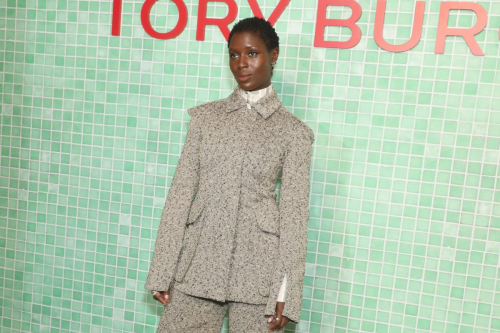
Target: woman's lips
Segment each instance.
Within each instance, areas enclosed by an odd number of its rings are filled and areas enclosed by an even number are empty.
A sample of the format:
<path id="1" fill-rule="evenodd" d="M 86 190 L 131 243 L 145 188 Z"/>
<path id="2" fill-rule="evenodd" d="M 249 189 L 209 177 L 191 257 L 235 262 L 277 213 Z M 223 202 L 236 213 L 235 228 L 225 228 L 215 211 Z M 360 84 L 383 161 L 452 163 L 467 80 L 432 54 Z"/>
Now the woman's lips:
<path id="1" fill-rule="evenodd" d="M 251 75 L 239 75 L 238 78 L 240 82 L 244 82 L 248 80 L 249 80 L 249 79 Z"/>

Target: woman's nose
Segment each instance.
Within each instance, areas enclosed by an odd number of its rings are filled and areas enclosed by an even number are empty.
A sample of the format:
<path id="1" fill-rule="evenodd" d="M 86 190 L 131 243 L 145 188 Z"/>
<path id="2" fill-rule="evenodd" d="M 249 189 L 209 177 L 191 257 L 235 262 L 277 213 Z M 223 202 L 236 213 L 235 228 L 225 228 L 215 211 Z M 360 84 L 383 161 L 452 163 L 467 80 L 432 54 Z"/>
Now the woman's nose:
<path id="1" fill-rule="evenodd" d="M 247 62 L 245 57 L 240 57 L 238 63 L 238 68 L 246 68 L 248 67 Z"/>

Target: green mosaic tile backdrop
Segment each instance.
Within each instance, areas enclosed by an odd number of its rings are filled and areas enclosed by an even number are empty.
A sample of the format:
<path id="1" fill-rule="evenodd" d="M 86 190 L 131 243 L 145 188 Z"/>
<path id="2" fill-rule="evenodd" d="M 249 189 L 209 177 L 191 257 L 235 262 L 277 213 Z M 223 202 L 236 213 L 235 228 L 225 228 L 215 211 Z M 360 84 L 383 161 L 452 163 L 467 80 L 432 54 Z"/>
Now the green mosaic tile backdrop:
<path id="1" fill-rule="evenodd" d="M 421 42 L 413 50 L 395 54 L 380 49 L 373 40 L 376 0 L 359 0 L 363 13 L 359 22 L 363 37 L 356 47 L 346 50 L 313 48 L 317 1 L 292 0 L 275 26 L 281 38 L 281 54 L 273 81 L 283 103 L 317 133 L 313 154 L 309 240 L 301 324 L 286 327 L 291 332 L 500 332 L 500 267 L 500 76 L 499 53 L 500 1 L 478 1 L 488 11 L 488 27 L 476 37 L 486 56 L 473 56 L 462 38 L 448 37 L 444 55 L 434 55 L 440 1 L 427 1 Z M 197 2 L 187 1 L 189 18 L 186 30 L 175 40 L 155 40 L 145 33 L 139 21 L 143 0 L 124 0 L 121 37 L 111 37 L 112 1 L 40 0 L 0 0 L 0 142 L 0 332 L 154 332 L 162 309 L 143 289 L 163 204 L 174 172 L 190 120 L 186 108 L 227 96 L 235 86 L 228 69 L 225 41 L 217 28 L 207 27 L 205 43 L 196 41 Z M 385 33 L 388 42 L 403 43 L 410 36 L 415 0 L 388 0 Z M 153 8 L 151 19 L 158 31 L 169 31 L 176 23 L 177 10 L 171 1 L 161 0 Z M 470 28 L 477 20 L 470 11 L 453 11 L 449 26 Z M 349 29 L 329 27 L 326 32 L 327 40 L 348 40 Z M 343 7 L 331 7 L 326 14 L 331 18 L 347 18 L 351 11 Z M 208 15 L 221 17 L 227 13 L 225 4 L 209 4 Z M 247 2 L 238 0 L 238 19 L 252 15 Z M 259 0 L 266 18 L 278 1 Z"/>

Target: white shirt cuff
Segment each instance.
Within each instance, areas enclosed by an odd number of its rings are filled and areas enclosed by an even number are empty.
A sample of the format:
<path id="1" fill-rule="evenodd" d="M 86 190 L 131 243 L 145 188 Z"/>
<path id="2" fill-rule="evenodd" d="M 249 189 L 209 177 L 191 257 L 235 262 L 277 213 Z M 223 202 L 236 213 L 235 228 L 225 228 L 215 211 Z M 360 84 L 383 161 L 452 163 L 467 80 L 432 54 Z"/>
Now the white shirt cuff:
<path id="1" fill-rule="evenodd" d="M 278 292 L 277 302 L 285 302 L 286 290 L 287 282 L 287 278 L 286 273 L 283 279 L 282 285 L 281 285 L 279 293 Z"/>

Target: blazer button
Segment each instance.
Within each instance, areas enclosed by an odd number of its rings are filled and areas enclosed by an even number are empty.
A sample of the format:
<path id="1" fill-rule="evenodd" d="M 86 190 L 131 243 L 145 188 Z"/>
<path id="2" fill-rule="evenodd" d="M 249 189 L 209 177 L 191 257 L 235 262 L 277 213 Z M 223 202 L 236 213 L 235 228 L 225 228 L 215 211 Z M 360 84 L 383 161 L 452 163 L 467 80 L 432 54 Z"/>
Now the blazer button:
<path id="1" fill-rule="evenodd" d="M 259 293 L 263 296 L 269 296 L 269 287 L 266 287 L 262 286 L 260 287 L 259 288 Z"/>

